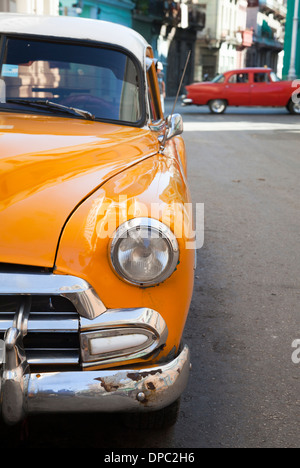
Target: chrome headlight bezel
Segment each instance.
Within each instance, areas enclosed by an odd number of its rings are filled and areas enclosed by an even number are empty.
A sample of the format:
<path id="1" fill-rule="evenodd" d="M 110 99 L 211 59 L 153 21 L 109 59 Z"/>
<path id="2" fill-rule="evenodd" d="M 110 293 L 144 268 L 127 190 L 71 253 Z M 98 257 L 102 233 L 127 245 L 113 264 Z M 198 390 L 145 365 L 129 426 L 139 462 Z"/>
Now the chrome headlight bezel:
<path id="1" fill-rule="evenodd" d="M 152 218 L 135 218 L 125 222 L 119 226 L 109 244 L 109 256 L 112 267 L 116 274 L 124 281 L 135 286 L 146 287 L 150 287 L 162 283 L 171 276 L 176 269 L 179 261 L 179 248 L 177 240 L 174 234 L 168 226 L 157 220 Z M 123 239 L 127 239 L 130 231 L 138 230 L 141 228 L 145 228 L 152 232 L 154 236 L 162 238 L 165 242 L 167 246 L 169 254 L 169 260 L 165 269 L 157 276 L 151 280 L 143 281 L 140 279 L 134 279 L 128 275 L 120 265 L 117 256 L 118 249 Z"/>

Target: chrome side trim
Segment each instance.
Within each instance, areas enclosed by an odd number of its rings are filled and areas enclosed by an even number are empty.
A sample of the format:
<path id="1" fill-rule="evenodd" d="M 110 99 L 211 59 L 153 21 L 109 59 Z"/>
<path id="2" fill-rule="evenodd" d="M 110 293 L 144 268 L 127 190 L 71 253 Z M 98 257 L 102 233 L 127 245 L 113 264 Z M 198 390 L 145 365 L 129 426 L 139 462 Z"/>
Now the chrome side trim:
<path id="1" fill-rule="evenodd" d="M 168 333 L 167 325 L 159 313 L 152 309 L 146 308 L 136 308 L 134 309 L 121 309 L 109 310 L 92 321 L 84 318 L 80 319 L 80 332 L 82 364 L 84 371 L 90 368 L 108 363 L 120 363 L 139 358 L 143 358 L 151 354 L 165 344 L 167 339 Z M 90 356 L 88 346 L 88 339 L 95 337 L 121 336 L 127 332 L 138 333 L 146 335 L 148 339 L 144 346 L 139 349 L 123 350 L 114 355 Z"/>
<path id="2" fill-rule="evenodd" d="M 106 308 L 93 288 L 84 280 L 80 278 L 68 275 L 42 274 L 37 274 L 29 273 L 25 274 L 7 273 L 0 273 L 0 295 L 59 295 L 64 297 L 71 301 L 79 314 L 80 315 L 89 319 L 93 319 L 106 311 Z"/>

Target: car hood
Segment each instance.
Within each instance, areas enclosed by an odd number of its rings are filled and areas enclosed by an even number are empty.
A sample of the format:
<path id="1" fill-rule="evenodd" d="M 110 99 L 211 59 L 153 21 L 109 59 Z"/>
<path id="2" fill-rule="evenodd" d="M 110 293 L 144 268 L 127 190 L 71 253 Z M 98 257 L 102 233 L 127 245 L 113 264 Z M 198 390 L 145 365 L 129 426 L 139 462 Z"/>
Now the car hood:
<path id="1" fill-rule="evenodd" d="M 212 81 L 206 81 L 204 82 L 199 82 L 193 83 L 189 85 L 186 86 L 187 89 L 190 88 L 202 86 L 207 86 L 215 83 L 211 82 Z"/>
<path id="2" fill-rule="evenodd" d="M 157 139 L 148 130 L 76 119 L 19 114 L 0 113 L 0 263 L 37 266 L 49 268 L 53 267 L 58 240 L 68 217 L 77 206 L 107 180 L 132 165 L 156 153 L 158 149 Z"/>

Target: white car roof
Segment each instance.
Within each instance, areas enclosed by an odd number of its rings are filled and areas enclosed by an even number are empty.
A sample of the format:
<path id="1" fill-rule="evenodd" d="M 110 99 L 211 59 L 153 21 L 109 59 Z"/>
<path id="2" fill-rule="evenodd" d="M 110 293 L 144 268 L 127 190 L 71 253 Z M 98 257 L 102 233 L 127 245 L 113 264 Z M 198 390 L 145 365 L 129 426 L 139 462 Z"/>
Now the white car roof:
<path id="1" fill-rule="evenodd" d="M 126 49 L 135 55 L 143 65 L 145 61 L 146 49 L 149 45 L 141 35 L 135 31 L 127 27 L 114 23 L 98 20 L 74 17 L 60 16 L 48 16 L 28 15 L 8 13 L 0 13 L 0 33 L 11 33 L 37 35 L 55 37 L 92 40 L 115 45 Z"/>

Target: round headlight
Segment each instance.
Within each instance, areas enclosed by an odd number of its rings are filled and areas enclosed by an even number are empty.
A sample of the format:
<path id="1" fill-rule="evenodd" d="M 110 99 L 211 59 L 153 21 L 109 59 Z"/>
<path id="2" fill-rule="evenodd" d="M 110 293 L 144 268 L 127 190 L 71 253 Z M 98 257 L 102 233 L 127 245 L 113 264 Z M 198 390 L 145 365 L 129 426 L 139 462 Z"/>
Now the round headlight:
<path id="1" fill-rule="evenodd" d="M 148 218 L 136 218 L 122 224 L 117 230 L 110 244 L 110 257 L 112 265 L 119 276 L 123 279 L 132 284 L 144 286 L 150 286 L 160 283 L 168 278 L 174 271 L 178 263 L 179 255 L 179 250 L 177 241 L 175 236 L 167 226 L 157 220 Z"/>

